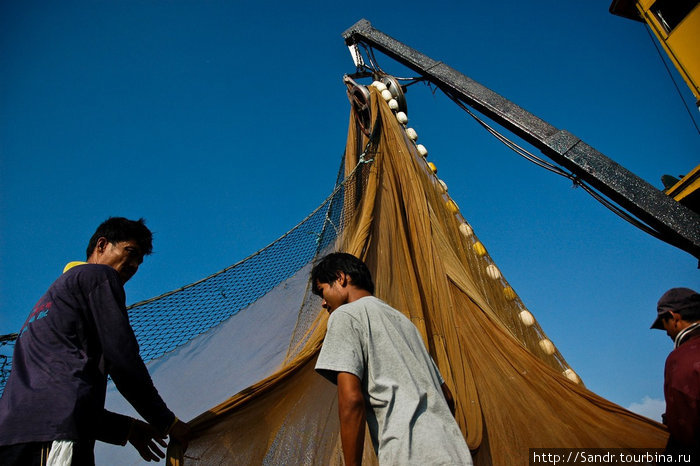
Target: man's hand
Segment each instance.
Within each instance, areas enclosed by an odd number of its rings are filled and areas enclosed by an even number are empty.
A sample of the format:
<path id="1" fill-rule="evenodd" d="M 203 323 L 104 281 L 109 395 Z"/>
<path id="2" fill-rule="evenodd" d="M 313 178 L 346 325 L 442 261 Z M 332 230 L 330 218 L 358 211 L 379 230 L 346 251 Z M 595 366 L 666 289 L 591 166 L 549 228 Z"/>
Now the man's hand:
<path id="1" fill-rule="evenodd" d="M 171 429 L 169 433 L 170 441 L 174 440 L 180 443 L 182 447 L 182 452 L 186 451 L 189 442 L 190 432 L 190 428 L 188 424 L 179 420 L 177 420 Z"/>
<path id="2" fill-rule="evenodd" d="M 145 461 L 158 461 L 166 456 L 158 446 L 165 448 L 167 445 L 162 436 L 150 425 L 140 420 L 134 420 L 130 431 L 128 440 L 137 450 Z"/>

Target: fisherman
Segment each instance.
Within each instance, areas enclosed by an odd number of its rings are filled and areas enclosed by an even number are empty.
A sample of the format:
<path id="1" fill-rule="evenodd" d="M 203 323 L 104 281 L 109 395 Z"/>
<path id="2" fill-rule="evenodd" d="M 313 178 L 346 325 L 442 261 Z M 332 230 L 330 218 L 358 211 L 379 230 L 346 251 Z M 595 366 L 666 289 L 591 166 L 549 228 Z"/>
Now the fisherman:
<path id="1" fill-rule="evenodd" d="M 94 465 L 94 444 L 96 440 L 122 445 L 129 441 L 146 461 L 162 459 L 167 435 L 186 446 L 190 426 L 176 418 L 159 395 L 139 354 L 139 347 L 126 313 L 124 285 L 137 271 L 145 256 L 152 252 L 152 235 L 142 219 L 135 221 L 113 216 L 98 226 L 87 247 L 87 262 L 70 263 L 35 306 L 20 331 L 15 345 L 12 370 L 0 402 L 0 462 L 4 465 L 38 465 L 53 464 Z M 108 375 L 120 392 L 148 423 L 104 410 Z"/>
<path id="2" fill-rule="evenodd" d="M 362 460 L 366 422 L 380 464 L 443 464 L 472 465 L 471 454 L 454 417 L 454 403 L 452 395 L 426 348 L 418 330 L 402 313 L 375 297 L 372 278 L 366 264 L 350 254 L 334 253 L 326 256 L 312 268 L 311 279 L 313 292 L 323 298 L 322 306 L 330 313 L 326 336 L 315 367 L 319 373 L 337 385 L 341 441 L 346 465 L 360 465 Z"/>
<path id="3" fill-rule="evenodd" d="M 666 450 L 670 453 L 690 449 L 693 455 L 700 455 L 700 294 L 688 288 L 672 288 L 662 295 L 657 304 L 657 318 L 650 328 L 665 330 L 667 334 L 674 342 L 674 349 L 666 360 L 664 374 L 664 392 L 666 403 L 666 410 L 663 422 L 667 425 L 670 435 Z"/>

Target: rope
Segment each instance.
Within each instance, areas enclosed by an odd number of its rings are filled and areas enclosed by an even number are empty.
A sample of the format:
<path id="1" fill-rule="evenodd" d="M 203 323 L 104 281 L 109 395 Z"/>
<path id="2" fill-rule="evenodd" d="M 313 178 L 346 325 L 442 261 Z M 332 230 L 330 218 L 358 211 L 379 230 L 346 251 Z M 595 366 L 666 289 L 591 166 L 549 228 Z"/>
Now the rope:
<path id="1" fill-rule="evenodd" d="M 668 240 L 659 232 L 628 213 L 608 199 L 583 180 L 574 174 L 554 164 L 547 161 L 525 149 L 502 134 L 480 118 L 473 112 L 462 102 L 448 91 L 442 89 L 445 94 L 449 98 L 474 119 L 484 128 L 498 140 L 510 149 L 527 160 L 545 169 L 572 181 L 574 187 L 581 187 L 596 200 L 615 214 L 629 223 L 654 237 L 663 241 Z"/>

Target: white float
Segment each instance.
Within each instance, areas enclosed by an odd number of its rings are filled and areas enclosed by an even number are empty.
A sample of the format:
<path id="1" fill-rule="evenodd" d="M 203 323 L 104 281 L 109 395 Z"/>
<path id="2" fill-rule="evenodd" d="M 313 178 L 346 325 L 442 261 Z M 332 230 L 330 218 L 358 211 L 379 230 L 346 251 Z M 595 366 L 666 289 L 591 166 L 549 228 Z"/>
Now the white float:
<path id="1" fill-rule="evenodd" d="M 554 344 L 548 339 L 543 339 L 539 341 L 539 345 L 545 354 L 550 355 L 554 354 L 555 350 L 556 350 Z"/>
<path id="2" fill-rule="evenodd" d="M 459 229 L 460 233 L 467 238 L 472 236 L 473 232 L 473 230 L 470 226 L 470 225 L 465 222 L 461 224 L 460 223 Z"/>
<path id="3" fill-rule="evenodd" d="M 569 368 L 564 371 L 563 370 L 563 375 L 567 377 L 570 380 L 575 383 L 580 383 L 580 379 L 578 376 L 572 369 Z"/>
<path id="4" fill-rule="evenodd" d="M 496 280 L 500 278 L 501 274 L 498 268 L 493 264 L 489 264 L 486 268 L 487 275 L 492 279 Z"/>
<path id="5" fill-rule="evenodd" d="M 524 310 L 519 313 L 519 317 L 522 323 L 527 327 L 528 327 L 532 326 L 535 322 L 534 316 L 527 310 Z"/>

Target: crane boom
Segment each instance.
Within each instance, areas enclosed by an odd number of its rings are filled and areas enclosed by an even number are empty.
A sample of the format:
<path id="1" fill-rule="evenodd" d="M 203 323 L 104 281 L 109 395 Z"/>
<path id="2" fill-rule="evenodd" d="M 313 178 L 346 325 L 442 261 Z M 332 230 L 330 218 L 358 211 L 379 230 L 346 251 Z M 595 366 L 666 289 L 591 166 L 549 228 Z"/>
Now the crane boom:
<path id="1" fill-rule="evenodd" d="M 345 31 L 343 36 L 348 46 L 364 44 L 378 50 L 418 73 L 425 79 L 528 142 L 552 160 L 570 171 L 657 232 L 660 239 L 691 254 L 700 260 L 700 215 L 679 203 L 567 131 L 558 129 L 456 70 L 419 52 L 374 28 L 369 21 L 362 19 Z"/>

